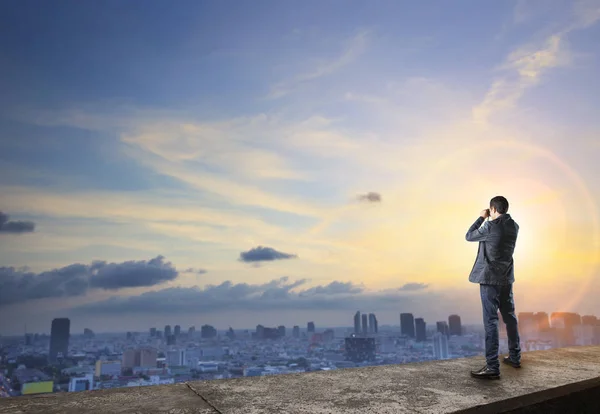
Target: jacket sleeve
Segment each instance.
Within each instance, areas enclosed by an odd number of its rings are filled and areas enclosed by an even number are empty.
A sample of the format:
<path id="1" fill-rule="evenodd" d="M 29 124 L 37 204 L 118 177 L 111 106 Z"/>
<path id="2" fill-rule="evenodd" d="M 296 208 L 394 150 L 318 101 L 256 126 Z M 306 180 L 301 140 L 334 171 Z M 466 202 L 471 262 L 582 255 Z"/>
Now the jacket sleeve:
<path id="1" fill-rule="evenodd" d="M 481 227 L 482 223 L 486 220 L 482 217 L 479 217 L 473 224 L 469 229 L 465 237 L 467 241 L 474 242 L 486 241 L 490 234 L 490 229 L 489 222 L 487 222 Z"/>

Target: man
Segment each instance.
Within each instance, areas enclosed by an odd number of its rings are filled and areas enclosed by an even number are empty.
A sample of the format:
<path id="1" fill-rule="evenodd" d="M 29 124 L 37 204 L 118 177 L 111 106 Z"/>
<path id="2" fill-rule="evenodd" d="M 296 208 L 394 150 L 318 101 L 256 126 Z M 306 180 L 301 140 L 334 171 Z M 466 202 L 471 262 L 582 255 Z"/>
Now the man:
<path id="1" fill-rule="evenodd" d="M 469 281 L 480 285 L 480 292 L 482 304 L 485 333 L 485 346 L 486 366 L 479 370 L 471 372 L 472 377 L 486 379 L 500 379 L 500 374 L 498 352 L 499 344 L 498 321 L 498 309 L 507 328 L 509 355 L 503 359 L 503 363 L 516 368 L 520 367 L 521 354 L 517 320 L 515 313 L 512 285 L 514 281 L 514 270 L 513 253 L 515 248 L 519 227 L 508 213 L 509 204 L 506 198 L 498 196 L 491 199 L 488 209 L 482 211 L 479 217 L 469 229 L 466 235 L 466 241 L 479 242 L 479 247 L 476 260 L 469 277 Z"/>

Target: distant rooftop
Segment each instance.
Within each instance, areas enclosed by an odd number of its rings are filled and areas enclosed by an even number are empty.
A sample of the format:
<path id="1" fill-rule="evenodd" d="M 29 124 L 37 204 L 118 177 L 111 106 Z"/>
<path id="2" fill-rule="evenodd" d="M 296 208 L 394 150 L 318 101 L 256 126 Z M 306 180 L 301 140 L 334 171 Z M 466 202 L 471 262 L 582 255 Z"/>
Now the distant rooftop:
<path id="1" fill-rule="evenodd" d="M 599 413 L 600 404 L 600 346 L 555 349 L 524 353 L 522 369 L 502 366 L 502 378 L 498 381 L 477 380 L 469 377 L 469 370 L 482 367 L 483 357 L 468 358 L 399 365 L 378 366 L 306 373 L 206 381 L 195 381 L 172 385 L 128 388 L 0 399 L 0 414 L 39 413 L 51 414 L 92 413 L 158 413 L 251 414 L 256 413 L 305 414 L 320 413 L 339 414 L 399 413 L 422 414 L 452 413 L 569 414 Z"/>

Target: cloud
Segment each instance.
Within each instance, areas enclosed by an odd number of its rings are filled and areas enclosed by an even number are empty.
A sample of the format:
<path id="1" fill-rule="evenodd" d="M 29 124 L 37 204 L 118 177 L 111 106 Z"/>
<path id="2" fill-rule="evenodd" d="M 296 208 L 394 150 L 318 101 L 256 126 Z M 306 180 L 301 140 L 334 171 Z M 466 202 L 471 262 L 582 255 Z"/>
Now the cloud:
<path id="1" fill-rule="evenodd" d="M 375 192 L 369 192 L 369 193 L 361 195 L 358 196 L 358 200 L 362 201 L 373 202 L 381 202 L 381 196 L 379 193 Z"/>
<path id="2" fill-rule="evenodd" d="M 407 305 L 414 304 L 415 308 L 424 302 L 430 303 L 434 295 L 426 300 L 418 296 L 389 291 L 367 291 L 349 282 L 334 281 L 324 286 L 320 285 L 306 289 L 296 289 L 308 283 L 306 279 L 291 281 L 286 276 L 263 284 L 255 284 L 224 282 L 219 285 L 209 285 L 203 288 L 197 287 L 176 287 L 153 291 L 130 297 L 116 297 L 77 307 L 75 311 L 91 314 L 140 313 L 165 314 L 180 314 L 202 312 L 217 314 L 226 311 L 240 312 L 257 311 L 301 310 L 321 311 L 328 310 L 346 310 L 352 312 L 357 308 L 384 311 L 399 309 L 399 304 Z M 462 300 L 457 297 L 456 301 Z"/>
<path id="3" fill-rule="evenodd" d="M 200 275 L 208 273 L 207 272 L 207 270 L 203 269 L 195 268 L 191 268 L 191 267 L 184 270 L 184 273 L 192 273 Z"/>
<path id="4" fill-rule="evenodd" d="M 177 270 L 160 255 L 148 261 L 128 261 L 120 263 L 108 263 L 104 261 L 96 261 L 89 265 L 75 264 L 39 273 L 30 272 L 27 268 L 0 267 L 0 306 L 44 298 L 50 298 L 82 296 L 92 289 L 117 290 L 124 288 L 155 286 L 175 279 L 178 275 Z"/>
<path id="5" fill-rule="evenodd" d="M 411 291 L 422 290 L 426 289 L 429 285 L 424 283 L 406 283 L 397 290 L 404 291 Z"/>
<path id="6" fill-rule="evenodd" d="M 560 24 L 562 28 L 546 38 L 541 42 L 533 42 L 520 47 L 509 54 L 505 62 L 500 68 L 503 75 L 494 80 L 482 103 L 472 109 L 473 120 L 478 123 L 485 124 L 491 115 L 497 112 L 513 108 L 518 100 L 522 97 L 526 90 L 538 84 L 547 71 L 554 68 L 568 66 L 573 60 L 567 44 L 567 37 L 570 32 L 585 29 L 600 21 L 600 4 L 596 1 L 583 0 L 576 2 L 562 2 L 561 7 L 567 5 L 570 10 L 562 12 L 559 16 L 569 16 L 568 22 Z M 538 9 L 534 7 L 527 8 L 532 2 L 521 1 L 517 5 L 515 12 L 515 21 L 520 22 L 529 19 L 531 14 L 538 13 Z"/>
<path id="7" fill-rule="evenodd" d="M 288 253 L 280 252 L 270 247 L 258 246 L 242 253 L 241 251 L 239 260 L 241 261 L 250 263 L 253 262 L 270 261 L 288 259 L 297 258 L 297 255 Z"/>
<path id="8" fill-rule="evenodd" d="M 0 233 L 10 233 L 14 234 L 29 233 L 35 231 L 35 223 L 28 221 L 9 221 L 9 216 L 1 211 L 0 212 Z"/>
<path id="9" fill-rule="evenodd" d="M 325 286 L 318 286 L 299 292 L 299 296 L 302 297 L 317 295 L 326 295 L 349 294 L 357 294 L 363 292 L 365 288 L 356 285 L 351 282 L 344 282 L 334 281 Z"/>
<path id="10" fill-rule="evenodd" d="M 273 85 L 267 98 L 276 99 L 285 96 L 294 91 L 301 85 L 319 78 L 330 75 L 355 61 L 366 49 L 370 32 L 363 30 L 350 39 L 344 51 L 337 57 L 331 61 L 323 62 L 313 69 L 304 73 L 299 74 L 292 78 Z"/>

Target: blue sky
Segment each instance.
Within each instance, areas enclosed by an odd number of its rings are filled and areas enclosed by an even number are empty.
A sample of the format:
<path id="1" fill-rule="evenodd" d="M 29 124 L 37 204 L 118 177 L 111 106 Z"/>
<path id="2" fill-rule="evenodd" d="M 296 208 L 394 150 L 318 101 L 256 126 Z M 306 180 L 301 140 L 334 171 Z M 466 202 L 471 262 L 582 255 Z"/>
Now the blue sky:
<path id="1" fill-rule="evenodd" d="M 0 294 L 0 306 L 22 315 L 0 327 L 0 332 L 21 332 L 23 323 L 42 332 L 48 329 L 52 316 L 69 315 L 76 330 L 88 326 L 101 330 L 114 326 L 115 308 L 129 316 L 119 319 L 123 330 L 144 329 L 152 323 L 195 324 L 197 314 L 214 325 L 302 324 L 319 316 L 322 324 L 349 324 L 354 311 L 377 312 L 382 323 L 396 323 L 400 311 L 413 311 L 432 323 L 452 313 L 479 314 L 478 296 L 466 279 L 474 258 L 474 246 L 464 242 L 463 234 L 492 195 L 506 194 L 523 229 L 516 257 L 523 310 L 567 310 L 600 314 L 593 298 L 600 291 L 598 267 L 600 240 L 598 174 L 600 85 L 596 80 L 600 67 L 600 1 L 521 0 L 500 2 L 462 1 L 382 2 L 211 2 L 205 1 L 3 2 L 1 6 L 0 48 L 0 210 L 14 221 L 35 223 L 35 231 L 0 232 L 0 281 L 6 292 L 20 286 L 31 292 L 10 303 Z M 189 308 L 156 307 L 154 314 L 139 303 L 147 298 L 176 298 L 191 295 Z M 125 280 L 118 289 L 96 282 L 95 260 L 108 263 L 102 276 Z M 269 247 L 264 260 L 244 262 L 239 254 L 261 247 Z M 557 309 L 549 308 L 546 299 L 524 295 L 544 283 Z M 193 302 L 207 296 L 221 298 L 211 307 L 195 308 Z M 244 306 L 229 311 L 239 289 L 245 289 Z M 46 279 L 57 285 L 52 294 L 39 294 Z M 371 191 L 380 194 L 378 202 L 360 198 Z M 59 271 L 76 262 L 84 266 Z"/>

